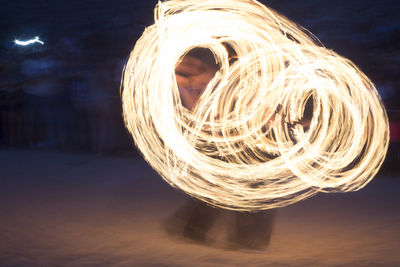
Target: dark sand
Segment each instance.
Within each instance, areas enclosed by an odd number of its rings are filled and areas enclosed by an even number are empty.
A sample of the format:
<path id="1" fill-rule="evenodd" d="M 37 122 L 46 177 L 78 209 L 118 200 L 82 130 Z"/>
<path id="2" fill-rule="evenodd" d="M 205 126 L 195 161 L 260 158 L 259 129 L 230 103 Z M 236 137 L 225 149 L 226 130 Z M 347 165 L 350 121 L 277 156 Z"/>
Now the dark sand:
<path id="1" fill-rule="evenodd" d="M 39 151 L 1 150 L 0 155 L 0 266 L 400 266 L 400 180 L 397 174 L 378 175 L 367 187 L 358 192 L 343 194 L 320 194 L 313 198 L 277 211 L 269 247 L 263 250 L 239 249 L 225 249 L 223 235 L 229 223 L 229 218 L 218 220 L 212 231 L 223 243 L 212 244 L 192 242 L 177 235 L 171 236 L 165 230 L 165 220 L 187 201 L 186 196 L 168 185 L 142 160 L 129 157 Z"/>

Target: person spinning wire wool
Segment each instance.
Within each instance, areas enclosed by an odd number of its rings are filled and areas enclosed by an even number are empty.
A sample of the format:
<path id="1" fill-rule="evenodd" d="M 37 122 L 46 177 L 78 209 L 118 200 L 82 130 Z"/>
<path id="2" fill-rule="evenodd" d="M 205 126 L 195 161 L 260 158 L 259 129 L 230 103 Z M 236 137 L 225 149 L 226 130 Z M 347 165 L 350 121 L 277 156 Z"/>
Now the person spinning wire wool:
<path id="1" fill-rule="evenodd" d="M 385 157 L 389 141 L 388 119 L 380 98 L 372 82 L 349 60 L 322 46 L 312 34 L 271 9 L 254 0 L 171 0 L 158 3 L 155 9 L 155 23 L 146 29 L 135 45 L 125 69 L 122 94 L 124 115 L 126 126 L 146 160 L 169 184 L 209 204 L 227 209 L 243 211 L 260 211 L 285 206 L 307 198 L 319 192 L 347 192 L 361 189 L 375 176 Z M 210 51 L 207 58 L 197 53 L 202 50 Z M 198 62 L 201 58 L 207 64 L 207 68 Z"/>

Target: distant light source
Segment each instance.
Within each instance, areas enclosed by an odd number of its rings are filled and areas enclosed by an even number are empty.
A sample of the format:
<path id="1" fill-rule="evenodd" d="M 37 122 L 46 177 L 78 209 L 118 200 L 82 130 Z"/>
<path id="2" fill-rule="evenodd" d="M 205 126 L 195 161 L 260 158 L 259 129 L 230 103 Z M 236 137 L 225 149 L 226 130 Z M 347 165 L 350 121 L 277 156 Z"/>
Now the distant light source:
<path id="1" fill-rule="evenodd" d="M 41 43 L 39 44 L 44 45 L 44 42 L 40 40 L 38 36 L 37 36 L 33 39 L 32 39 L 25 41 L 21 41 L 16 39 L 14 42 L 16 45 L 24 46 L 26 46 L 36 43 Z"/>

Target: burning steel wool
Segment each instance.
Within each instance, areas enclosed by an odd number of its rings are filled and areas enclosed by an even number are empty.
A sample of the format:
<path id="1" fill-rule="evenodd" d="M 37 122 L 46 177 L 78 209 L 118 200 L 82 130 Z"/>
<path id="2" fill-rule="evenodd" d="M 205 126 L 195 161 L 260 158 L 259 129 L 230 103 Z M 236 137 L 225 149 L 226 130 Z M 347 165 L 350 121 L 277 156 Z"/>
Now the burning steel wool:
<path id="1" fill-rule="evenodd" d="M 147 28 L 134 47 L 126 67 L 123 85 L 123 107 L 126 125 L 145 159 L 169 184 L 182 190 L 192 196 L 216 206 L 234 210 L 255 211 L 285 206 L 307 198 L 319 192 L 347 192 L 361 189 L 374 177 L 383 161 L 387 150 L 389 135 L 387 116 L 378 94 L 373 84 L 353 63 L 321 45 L 313 35 L 286 18 L 256 1 L 246 0 L 172 0 L 159 3 L 155 9 L 155 23 Z M 208 49 L 213 54 L 218 70 L 201 94 L 195 107 L 191 110 L 182 105 L 175 71 L 185 55 L 195 48 Z M 312 114 L 306 127 L 304 123 L 307 102 L 312 104 Z"/>

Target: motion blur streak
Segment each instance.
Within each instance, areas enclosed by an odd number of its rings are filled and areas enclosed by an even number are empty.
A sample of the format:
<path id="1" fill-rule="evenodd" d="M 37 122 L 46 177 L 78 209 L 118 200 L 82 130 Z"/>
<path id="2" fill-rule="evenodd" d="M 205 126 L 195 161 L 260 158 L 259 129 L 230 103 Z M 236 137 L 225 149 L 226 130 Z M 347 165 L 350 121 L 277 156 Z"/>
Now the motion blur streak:
<path id="1" fill-rule="evenodd" d="M 16 39 L 14 42 L 16 44 L 21 46 L 25 46 L 30 45 L 36 43 L 41 43 L 39 44 L 44 45 L 44 42 L 40 40 L 38 36 L 37 36 L 33 39 L 32 39 L 25 41 L 21 41 Z"/>
<path id="2" fill-rule="evenodd" d="M 125 123 L 146 160 L 169 184 L 213 205 L 229 209 L 255 211 L 285 206 L 307 198 L 318 192 L 347 192 L 361 189 L 374 177 L 383 161 L 387 150 L 389 134 L 387 115 L 374 85 L 353 63 L 321 45 L 313 35 L 286 18 L 256 1 L 244 0 L 173 0 L 159 3 L 155 9 L 155 24 L 147 28 L 134 47 L 126 67 L 122 92 Z M 213 53 L 219 69 L 202 94 L 192 113 L 182 105 L 176 80 L 175 69 L 186 53 L 197 47 L 207 48 Z M 304 114 L 307 102 L 312 102 L 312 116 L 307 120 Z"/>

